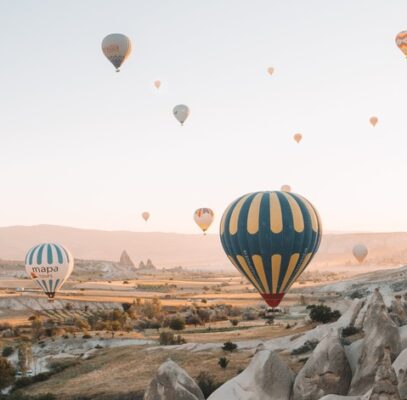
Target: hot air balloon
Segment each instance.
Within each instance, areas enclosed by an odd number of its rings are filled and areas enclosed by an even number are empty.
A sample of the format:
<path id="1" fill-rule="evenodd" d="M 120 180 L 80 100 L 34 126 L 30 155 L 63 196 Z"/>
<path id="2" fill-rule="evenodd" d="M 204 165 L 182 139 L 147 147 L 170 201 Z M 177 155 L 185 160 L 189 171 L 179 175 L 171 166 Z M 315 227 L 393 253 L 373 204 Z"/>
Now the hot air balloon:
<path id="1" fill-rule="evenodd" d="M 399 33 L 398 33 L 396 37 L 396 43 L 399 48 L 407 58 L 407 31 L 403 31 Z"/>
<path id="2" fill-rule="evenodd" d="M 378 122 L 378 118 L 374 116 L 372 116 L 369 121 L 370 121 L 371 124 L 374 128 Z"/>
<path id="3" fill-rule="evenodd" d="M 182 104 L 175 106 L 173 109 L 173 114 L 178 121 L 183 125 L 185 121 L 189 115 L 190 111 L 188 107 L 188 106 Z"/>
<path id="4" fill-rule="evenodd" d="M 142 217 L 145 221 L 149 221 L 148 220 L 150 217 L 150 213 L 148 212 L 144 212 L 142 213 Z"/>
<path id="5" fill-rule="evenodd" d="M 73 257 L 68 250 L 59 244 L 51 243 L 43 243 L 31 248 L 26 255 L 25 264 L 26 272 L 29 277 L 34 280 L 50 299 L 54 298 L 55 294 L 62 286 L 72 273 L 74 265 L 74 261 Z"/>
<path id="6" fill-rule="evenodd" d="M 296 133 L 293 137 L 296 142 L 299 143 L 302 139 L 302 134 L 298 133 Z"/>
<path id="7" fill-rule="evenodd" d="M 267 71 L 269 75 L 273 75 L 274 71 L 274 68 L 270 67 L 267 69 Z"/>
<path id="8" fill-rule="evenodd" d="M 208 228 L 209 228 L 212 223 L 214 219 L 214 212 L 209 208 L 200 208 L 195 211 L 194 216 L 194 220 L 198 226 L 202 229 L 205 235 Z"/>
<path id="9" fill-rule="evenodd" d="M 102 42 L 102 50 L 104 54 L 107 58 L 114 66 L 116 68 L 116 72 L 119 72 L 121 66 L 126 59 L 131 53 L 131 42 L 129 38 L 125 35 L 115 33 L 117 34 L 111 34 L 105 37 Z"/>
<path id="10" fill-rule="evenodd" d="M 289 185 L 284 185 L 281 187 L 281 191 L 287 192 L 291 192 L 291 186 Z"/>
<path id="11" fill-rule="evenodd" d="M 160 88 L 161 84 L 160 80 L 156 80 L 155 82 L 154 80 L 154 85 L 158 90 Z"/>
<path id="12" fill-rule="evenodd" d="M 299 195 L 278 191 L 262 191 L 244 195 L 231 203 L 224 213 L 221 221 L 220 232 L 221 242 L 224 250 L 232 264 L 247 278 L 260 293 L 269 306 L 276 307 L 281 301 L 284 295 L 308 265 L 317 251 L 321 240 L 322 228 L 318 213 L 308 200 Z"/>
<path id="13" fill-rule="evenodd" d="M 368 253 L 368 249 L 367 249 L 366 245 L 362 244 L 358 244 L 354 246 L 352 251 L 354 256 L 358 261 L 360 263 L 362 263 L 366 257 Z"/>

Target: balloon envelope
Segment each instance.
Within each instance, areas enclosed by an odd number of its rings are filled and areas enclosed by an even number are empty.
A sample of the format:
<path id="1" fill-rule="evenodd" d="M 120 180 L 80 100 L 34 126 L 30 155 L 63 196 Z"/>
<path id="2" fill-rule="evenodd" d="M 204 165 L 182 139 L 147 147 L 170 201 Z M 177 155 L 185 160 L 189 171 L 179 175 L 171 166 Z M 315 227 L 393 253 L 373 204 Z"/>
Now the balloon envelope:
<path id="1" fill-rule="evenodd" d="M 195 211 L 194 216 L 194 220 L 196 223 L 202 230 L 205 233 L 212 223 L 214 219 L 214 212 L 209 208 L 200 208 Z"/>
<path id="2" fill-rule="evenodd" d="M 275 307 L 279 304 L 284 295 L 308 265 L 317 251 L 321 240 L 322 228 L 318 213 L 308 200 L 299 195 L 278 191 L 265 191 L 247 194 L 237 199 L 226 209 L 221 220 L 220 233 L 221 242 L 224 250 L 232 264 L 247 278 L 260 293 L 269 306 Z"/>
<path id="3" fill-rule="evenodd" d="M 26 255 L 25 263 L 25 267 L 27 275 L 36 282 L 38 286 L 42 289 L 49 298 L 53 298 L 55 294 L 62 286 L 72 273 L 74 265 L 74 261 L 73 257 L 68 250 L 59 244 L 51 243 L 43 243 L 31 248 Z"/>
<path id="4" fill-rule="evenodd" d="M 158 90 L 160 88 L 161 84 L 162 83 L 158 80 L 157 79 L 154 83 L 154 85 Z"/>
<path id="5" fill-rule="evenodd" d="M 281 187 L 281 191 L 287 192 L 291 192 L 291 186 L 289 185 L 284 185 Z"/>
<path id="6" fill-rule="evenodd" d="M 142 213 L 142 217 L 146 222 L 150 217 L 150 213 L 148 212 L 144 212 Z"/>
<path id="7" fill-rule="evenodd" d="M 116 34 L 111 34 L 105 37 L 102 42 L 102 50 L 104 54 L 107 58 L 115 67 L 117 72 L 123 63 L 130 54 L 131 52 L 131 43 L 130 39 L 126 36 L 122 34 L 114 33 Z"/>
<path id="8" fill-rule="evenodd" d="M 298 144 L 302 139 L 302 134 L 298 133 L 297 133 L 293 136 L 294 138 L 294 139 Z"/>
<path id="9" fill-rule="evenodd" d="M 353 253 L 354 257 L 358 260 L 359 263 L 362 263 L 366 257 L 368 253 L 368 249 L 367 249 L 366 245 L 362 244 L 358 244 L 353 247 Z"/>
<path id="10" fill-rule="evenodd" d="M 269 75 L 273 75 L 274 71 L 274 68 L 270 67 L 267 69 L 267 71 Z"/>
<path id="11" fill-rule="evenodd" d="M 396 43 L 399 48 L 407 58 L 407 31 L 403 31 L 399 33 L 398 33 L 396 37 Z"/>
<path id="12" fill-rule="evenodd" d="M 372 116 L 369 121 L 370 121 L 371 124 L 374 128 L 378 122 L 378 118 L 374 116 Z"/>
<path id="13" fill-rule="evenodd" d="M 190 111 L 188 107 L 188 106 L 182 104 L 175 106 L 173 109 L 173 114 L 178 121 L 183 125 L 185 121 L 189 115 Z"/>

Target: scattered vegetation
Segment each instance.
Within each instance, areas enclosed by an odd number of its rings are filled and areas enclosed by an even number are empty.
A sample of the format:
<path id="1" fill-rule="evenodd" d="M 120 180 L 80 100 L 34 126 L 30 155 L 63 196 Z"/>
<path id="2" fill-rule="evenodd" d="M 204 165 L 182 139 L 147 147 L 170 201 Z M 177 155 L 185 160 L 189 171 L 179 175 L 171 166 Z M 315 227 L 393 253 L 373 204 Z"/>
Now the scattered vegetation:
<path id="1" fill-rule="evenodd" d="M 319 342 L 318 340 L 307 340 L 303 345 L 296 349 L 294 349 L 291 353 L 291 355 L 298 355 L 306 353 L 311 351 L 315 349 Z"/>
<path id="2" fill-rule="evenodd" d="M 216 382 L 215 381 L 213 377 L 209 372 L 205 371 L 201 371 L 198 376 L 197 375 L 196 381 L 202 392 L 205 398 L 207 398 L 221 385 Z"/>
<path id="3" fill-rule="evenodd" d="M 186 340 L 180 335 L 176 335 L 172 332 L 168 331 L 165 331 L 160 333 L 160 335 L 159 339 L 160 345 L 175 345 L 182 344 L 186 343 Z"/>
<path id="4" fill-rule="evenodd" d="M 222 347 L 223 350 L 228 352 L 232 352 L 237 349 L 237 344 L 234 343 L 230 341 L 226 341 Z"/>
<path id="5" fill-rule="evenodd" d="M 11 356 L 14 352 L 14 348 L 10 346 L 7 346 L 3 348 L 2 353 L 2 357 L 7 357 Z"/>
<path id="6" fill-rule="evenodd" d="M 5 388 L 9 386 L 14 382 L 15 370 L 11 364 L 6 358 L 2 357 L 0 357 L 0 390 Z"/>
<path id="7" fill-rule="evenodd" d="M 228 365 L 230 361 L 230 360 L 225 357 L 220 357 L 218 363 L 218 364 L 222 369 L 226 369 L 226 368 Z"/>
<path id="8" fill-rule="evenodd" d="M 312 304 L 314 305 L 309 305 L 305 308 L 311 311 L 309 315 L 312 321 L 325 324 L 326 323 L 333 322 L 337 320 L 338 320 L 341 315 L 341 313 L 337 310 L 331 311 L 333 310 L 329 307 L 325 305 L 321 304 L 316 304 L 318 305 Z"/>
<path id="9" fill-rule="evenodd" d="M 353 326 L 348 326 L 344 328 L 343 327 L 341 334 L 342 337 L 348 337 L 353 335 L 359 332 L 360 330 Z"/>

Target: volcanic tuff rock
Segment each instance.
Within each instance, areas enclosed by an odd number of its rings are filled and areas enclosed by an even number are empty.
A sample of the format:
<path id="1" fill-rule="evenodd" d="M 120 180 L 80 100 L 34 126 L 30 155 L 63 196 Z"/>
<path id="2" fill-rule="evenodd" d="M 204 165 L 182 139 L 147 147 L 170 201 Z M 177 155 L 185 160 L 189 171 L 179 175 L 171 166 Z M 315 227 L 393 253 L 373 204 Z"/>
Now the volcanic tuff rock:
<path id="1" fill-rule="evenodd" d="M 360 357 L 353 377 L 349 394 L 354 395 L 362 395 L 373 386 L 378 366 L 382 361 L 385 354 L 384 350 L 386 346 L 389 346 L 389 353 L 391 358 L 395 359 L 400 352 L 401 346 L 400 334 L 397 325 L 393 322 L 388 313 L 382 297 L 378 290 L 375 290 L 369 301 L 363 323 L 363 329 L 366 335 L 363 341 Z"/>
<path id="2" fill-rule="evenodd" d="M 127 250 L 124 250 L 121 255 L 120 258 L 120 260 L 118 264 L 119 266 L 128 267 L 135 267 L 134 263 L 133 262 L 130 257 L 126 251 Z"/>
<path id="3" fill-rule="evenodd" d="M 201 390 L 191 377 L 184 370 L 171 360 L 168 360 L 159 367 L 155 375 L 151 381 L 144 395 L 144 400 L 205 400 Z"/>
<path id="4" fill-rule="evenodd" d="M 343 347 L 337 335 L 329 335 L 322 340 L 317 346 L 308 360 L 295 379 L 293 400 L 317 400 L 327 394 L 347 394 L 352 377 L 352 373 Z"/>
<path id="5" fill-rule="evenodd" d="M 375 380 L 372 392 L 368 400 L 400 400 L 398 388 L 398 381 L 397 376 L 391 364 L 391 359 L 390 348 L 386 347 L 384 350 L 384 354 L 383 359 L 378 368 L 375 376 Z"/>
<path id="6" fill-rule="evenodd" d="M 247 368 L 237 376 L 224 384 L 211 395 L 207 400 L 257 400 L 261 399 L 286 400 L 290 398 L 294 377 L 293 373 L 286 364 L 282 362 L 275 352 L 264 349 L 264 345 L 260 345 L 255 355 Z"/>

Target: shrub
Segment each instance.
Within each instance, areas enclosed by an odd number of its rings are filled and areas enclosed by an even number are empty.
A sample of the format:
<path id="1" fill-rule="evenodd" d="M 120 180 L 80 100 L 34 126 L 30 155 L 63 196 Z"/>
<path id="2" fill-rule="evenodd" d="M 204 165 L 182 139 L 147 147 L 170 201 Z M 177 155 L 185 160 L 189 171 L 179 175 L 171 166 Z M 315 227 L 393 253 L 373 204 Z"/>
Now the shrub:
<path id="1" fill-rule="evenodd" d="M 303 345 L 298 348 L 293 350 L 291 353 L 291 355 L 297 355 L 306 353 L 312 351 L 318 345 L 319 341 L 317 340 L 307 340 Z"/>
<path id="2" fill-rule="evenodd" d="M 197 375 L 196 381 L 202 392 L 205 398 L 209 397 L 220 385 L 216 383 L 213 377 L 209 372 L 205 371 L 201 371 L 198 376 Z"/>
<path id="3" fill-rule="evenodd" d="M 184 329 L 185 327 L 185 322 L 184 318 L 177 316 L 178 317 L 173 317 L 169 322 L 169 328 L 173 330 L 179 331 Z"/>
<path id="4" fill-rule="evenodd" d="M 258 312 L 252 309 L 245 309 L 242 315 L 242 319 L 246 321 L 250 321 L 258 319 L 259 315 Z"/>
<path id="5" fill-rule="evenodd" d="M 317 304 L 319 305 L 310 305 L 306 307 L 306 308 L 310 310 L 310 314 L 309 314 L 312 321 L 316 322 L 325 323 L 336 321 L 341 315 L 339 311 L 338 310 L 332 311 L 332 309 L 331 308 L 327 306 L 322 304 Z"/>
<path id="6" fill-rule="evenodd" d="M 85 339 L 91 339 L 92 337 L 93 336 L 88 333 L 84 333 L 86 334 L 83 334 L 82 338 Z"/>
<path id="7" fill-rule="evenodd" d="M 186 343 L 185 339 L 180 335 L 174 335 L 174 333 L 167 331 L 163 332 L 161 332 L 160 335 L 159 339 L 160 345 L 173 345 L 182 344 Z"/>
<path id="8" fill-rule="evenodd" d="M 237 349 L 237 345 L 234 343 L 230 341 L 226 341 L 222 347 L 222 349 L 225 351 L 232 352 Z"/>
<path id="9" fill-rule="evenodd" d="M 201 302 L 205 304 L 207 304 L 207 299 L 203 298 L 205 299 L 201 299 Z"/>
<path id="10" fill-rule="evenodd" d="M 196 314 L 191 314 L 186 318 L 186 322 L 191 325 L 194 325 L 195 327 L 202 324 L 202 321 L 200 317 Z"/>
<path id="11" fill-rule="evenodd" d="M 348 326 L 342 329 L 342 337 L 346 337 L 351 336 L 359 332 L 359 331 L 360 330 L 353 326 Z"/>
<path id="12" fill-rule="evenodd" d="M 229 320 L 232 326 L 235 327 L 239 324 L 239 320 L 237 319 L 231 319 Z"/>
<path id="13" fill-rule="evenodd" d="M 360 299 L 367 296 L 367 295 L 366 291 L 358 290 L 356 290 L 351 293 L 350 293 L 349 297 L 352 299 L 356 299 L 356 298 Z"/>
<path id="14" fill-rule="evenodd" d="M 14 380 L 15 370 L 11 364 L 6 358 L 2 357 L 0 357 L 0 389 L 3 389 L 12 384 Z"/>
<path id="15" fill-rule="evenodd" d="M 220 357 L 222 358 L 219 358 L 218 364 L 222 369 L 226 369 L 227 365 L 229 364 L 230 360 L 225 357 Z"/>
<path id="16" fill-rule="evenodd" d="M 2 357 L 8 357 L 14 353 L 14 348 L 10 346 L 7 346 L 3 348 L 2 353 Z"/>

